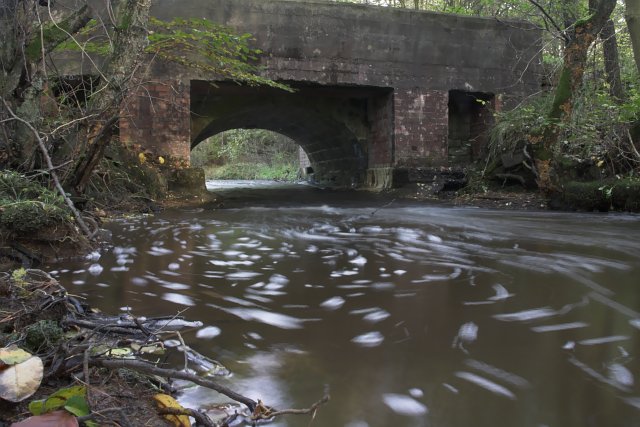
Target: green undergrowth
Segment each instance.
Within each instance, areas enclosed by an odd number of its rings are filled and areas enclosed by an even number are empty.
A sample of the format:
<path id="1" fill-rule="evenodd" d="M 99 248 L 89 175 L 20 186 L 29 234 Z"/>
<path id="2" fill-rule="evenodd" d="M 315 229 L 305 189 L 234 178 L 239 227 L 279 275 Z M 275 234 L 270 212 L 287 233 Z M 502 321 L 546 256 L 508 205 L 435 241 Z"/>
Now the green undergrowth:
<path id="1" fill-rule="evenodd" d="M 500 157 L 500 155 L 506 152 L 511 152 L 524 143 L 531 143 L 542 134 L 549 121 L 545 113 L 551 105 L 552 99 L 549 94 L 545 94 L 531 97 L 515 108 L 501 112 L 495 113 L 496 122 L 489 132 L 489 160 L 493 160 Z"/>
<path id="2" fill-rule="evenodd" d="M 229 164 L 219 166 L 211 166 L 205 167 L 205 174 L 208 179 L 251 180 L 266 180 L 289 181 L 295 181 L 298 176 L 298 166 L 292 163 L 271 165 L 265 164 L 241 163 Z"/>
<path id="3" fill-rule="evenodd" d="M 72 214 L 59 194 L 54 191 L 42 186 L 37 180 L 29 178 L 15 171 L 1 171 L 0 176 L 0 229 L 11 234 L 34 233 L 52 226 L 65 225 L 73 225 L 73 220 Z"/>
<path id="4" fill-rule="evenodd" d="M 627 99 L 622 102 L 613 99 L 605 88 L 588 85 L 577 94 L 569 120 L 554 124 L 558 131 L 558 143 L 551 153 L 558 162 L 562 159 L 571 159 L 572 164 L 594 164 L 601 169 L 600 177 L 613 177 L 633 173 L 637 174 L 640 170 L 640 158 L 630 139 L 630 134 L 640 114 L 640 88 L 640 82 L 628 82 Z M 499 164 L 502 154 L 521 151 L 526 146 L 530 156 L 534 151 L 532 146 L 543 143 L 545 131 L 554 120 L 550 118 L 548 113 L 552 100 L 551 94 L 545 93 L 527 99 L 515 108 L 494 114 L 496 122 L 489 134 L 487 172 L 492 172 L 494 165 Z"/>
<path id="5" fill-rule="evenodd" d="M 145 156 L 139 156 L 143 152 L 140 146 L 126 146 L 119 144 L 111 144 L 106 151 L 105 157 L 96 169 L 88 186 L 85 195 L 87 202 L 85 209 L 89 210 L 96 208 L 118 213 L 123 212 L 147 212 L 152 210 L 149 205 L 151 201 L 163 199 L 167 191 L 167 178 L 162 172 L 161 167 L 155 159 L 147 160 Z"/>

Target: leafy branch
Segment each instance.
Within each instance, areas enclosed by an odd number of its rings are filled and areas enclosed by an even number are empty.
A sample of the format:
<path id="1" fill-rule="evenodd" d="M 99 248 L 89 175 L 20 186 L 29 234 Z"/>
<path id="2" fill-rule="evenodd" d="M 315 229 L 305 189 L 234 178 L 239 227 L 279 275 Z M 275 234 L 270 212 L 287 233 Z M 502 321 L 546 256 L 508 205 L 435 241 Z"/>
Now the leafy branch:
<path id="1" fill-rule="evenodd" d="M 256 64 L 262 51 L 249 45 L 254 39 L 251 34 L 237 34 L 230 28 L 216 24 L 204 18 L 175 18 L 170 21 L 164 21 L 150 16 L 149 20 L 148 43 L 145 52 L 157 58 L 206 73 L 212 73 L 220 77 L 251 85 L 264 85 L 290 91 L 290 87 L 259 75 L 260 69 Z M 57 47 L 58 51 L 82 51 L 89 54 L 108 55 L 112 53 L 112 46 L 104 36 L 100 24 L 95 20 L 91 20 L 78 34 L 77 39 L 64 41 Z M 81 44 L 76 40 L 84 40 Z"/>
<path id="2" fill-rule="evenodd" d="M 253 39 L 252 35 L 247 33 L 239 35 L 229 28 L 201 18 L 176 18 L 170 21 L 164 21 L 151 17 L 150 21 L 149 42 L 146 52 L 151 53 L 162 59 L 204 72 L 216 74 L 221 77 L 252 85 L 265 85 L 285 90 L 291 91 L 290 87 L 263 77 L 259 75 L 260 68 L 255 64 L 263 51 L 251 47 L 250 43 Z"/>

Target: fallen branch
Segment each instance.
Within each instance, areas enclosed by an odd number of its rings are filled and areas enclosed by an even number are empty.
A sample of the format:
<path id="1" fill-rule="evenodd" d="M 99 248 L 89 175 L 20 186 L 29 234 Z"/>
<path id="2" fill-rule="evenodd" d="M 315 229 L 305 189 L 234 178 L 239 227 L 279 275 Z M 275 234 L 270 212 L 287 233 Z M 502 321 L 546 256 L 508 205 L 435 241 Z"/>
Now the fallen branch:
<path id="1" fill-rule="evenodd" d="M 232 399 L 245 405 L 252 412 L 251 419 L 254 421 L 266 420 L 283 415 L 301 415 L 312 414 L 314 417 L 318 408 L 330 400 L 329 394 L 327 394 L 321 399 L 308 408 L 304 409 L 289 409 L 277 410 L 265 405 L 259 400 L 257 402 L 226 387 L 219 384 L 211 379 L 205 378 L 182 371 L 171 369 L 161 368 L 142 360 L 122 359 L 113 359 L 95 358 L 90 360 L 91 364 L 111 369 L 117 369 L 124 368 L 133 370 L 144 374 L 155 375 L 166 378 L 179 379 L 190 381 L 201 386 L 212 389 Z M 160 413 L 162 414 L 181 415 L 187 415 L 192 416 L 204 425 L 210 427 L 218 427 L 205 415 L 190 409 L 179 410 L 168 408 L 163 408 Z M 207 418 L 201 421 L 197 418 L 200 416 Z"/>
<path id="2" fill-rule="evenodd" d="M 323 398 L 314 403 L 311 407 L 304 409 L 293 409 L 273 410 L 269 410 L 265 412 L 261 412 L 252 416 L 252 420 L 264 420 L 283 415 L 302 415 L 311 414 L 315 415 L 315 413 L 320 406 L 326 403 L 330 400 L 330 395 L 326 394 Z"/>
<path id="3" fill-rule="evenodd" d="M 111 359 L 93 358 L 89 362 L 95 366 L 99 366 L 111 369 L 127 368 L 141 373 L 160 376 L 161 377 L 179 379 L 190 381 L 198 385 L 211 389 L 247 406 L 252 414 L 257 406 L 257 402 L 226 387 L 221 385 L 213 380 L 173 369 L 160 368 L 150 363 L 141 360 L 121 359 Z"/>
<path id="4" fill-rule="evenodd" d="M 502 173 L 500 174 L 496 174 L 495 177 L 504 181 L 503 185 L 509 180 L 513 180 L 518 181 L 521 185 L 525 186 L 526 183 L 524 178 L 521 176 L 516 174 L 510 173 Z"/>
<path id="5" fill-rule="evenodd" d="M 88 319 L 80 319 L 69 317 L 64 320 L 64 323 L 90 329 L 98 330 L 120 334 L 137 334 L 141 333 L 147 336 L 154 336 L 162 332 L 175 333 L 184 329 L 202 327 L 203 323 L 199 321 L 187 321 L 176 317 L 169 319 L 151 319 L 139 318 L 131 316 L 124 318 L 121 315 Z"/>
<path id="6" fill-rule="evenodd" d="M 136 335 L 141 334 L 141 331 L 137 329 L 134 329 L 128 326 L 123 326 L 116 323 L 108 323 L 94 322 L 86 320 L 67 318 L 61 322 L 65 325 L 72 325 L 77 326 L 88 329 L 94 330 L 98 330 L 102 332 L 107 332 L 124 335 Z"/>

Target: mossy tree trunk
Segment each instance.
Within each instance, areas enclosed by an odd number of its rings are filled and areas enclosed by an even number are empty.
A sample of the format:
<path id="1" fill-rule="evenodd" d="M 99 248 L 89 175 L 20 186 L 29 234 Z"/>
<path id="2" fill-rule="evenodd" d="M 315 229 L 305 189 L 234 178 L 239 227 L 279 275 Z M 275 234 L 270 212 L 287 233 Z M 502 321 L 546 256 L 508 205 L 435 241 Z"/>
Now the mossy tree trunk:
<path id="1" fill-rule="evenodd" d="M 640 71 L 640 0 L 625 0 L 625 19 L 629 31 L 634 59 L 639 73 Z"/>
<path id="2" fill-rule="evenodd" d="M 590 16 L 575 22 L 573 30 L 567 33 L 568 41 L 565 47 L 563 57 L 563 65 L 551 108 L 548 114 L 548 123 L 541 141 L 533 145 L 533 152 L 537 174 L 538 186 L 542 192 L 552 193 L 557 191 L 559 185 L 556 165 L 553 157 L 558 143 L 561 125 L 570 119 L 572 112 L 574 98 L 582 84 L 587 58 L 588 50 L 610 17 L 617 0 L 600 0 L 590 2 Z"/>
<path id="3" fill-rule="evenodd" d="M 10 105 L 22 119 L 38 127 L 43 119 L 42 108 L 42 95 L 47 89 L 47 83 L 44 58 L 59 45 L 88 24 L 91 18 L 90 9 L 86 5 L 53 22 L 31 3 L 17 0 L 7 0 L 0 8 L 0 36 L 2 40 L 0 51 L 0 97 Z M 2 121 L 0 125 L 2 140 L 0 144 L 0 166 L 27 171 L 33 169 L 37 148 L 37 142 L 32 131 L 19 121 Z M 7 111 L 0 110 L 0 119 L 8 119 Z"/>
<path id="4" fill-rule="evenodd" d="M 603 45 L 603 55 L 606 77 L 607 82 L 609 86 L 609 92 L 613 99 L 620 103 L 624 98 L 624 92 L 621 81 L 619 52 L 617 38 L 615 30 L 615 25 L 613 19 L 608 19 L 600 34 Z"/>
<path id="5" fill-rule="evenodd" d="M 53 23 L 48 8 L 35 6 L 33 2 L 18 0 L 3 0 L 0 6 L 0 35 L 3 41 L 0 48 L 0 96 L 18 116 L 39 130 L 45 129 L 43 118 L 59 116 L 56 112 L 43 111 L 43 103 L 46 99 L 51 70 L 46 70 L 45 58 L 58 46 L 87 25 L 93 15 L 87 3 Z M 112 29 L 113 51 L 107 58 L 100 72 L 103 77 L 100 88 L 94 91 L 81 115 L 92 118 L 78 125 L 78 133 L 69 139 L 77 141 L 76 153 L 78 160 L 64 183 L 77 194 L 82 194 L 96 165 L 103 156 L 104 150 L 114 134 L 122 102 L 131 85 L 130 80 L 140 64 L 140 58 L 147 44 L 147 26 L 151 0 L 118 0 L 116 11 L 116 23 Z M 0 166 L 27 172 L 39 166 L 35 161 L 37 142 L 33 132 L 20 121 L 8 119 L 7 112 L 0 109 Z M 58 16 L 61 11 L 56 9 L 54 16 Z"/>

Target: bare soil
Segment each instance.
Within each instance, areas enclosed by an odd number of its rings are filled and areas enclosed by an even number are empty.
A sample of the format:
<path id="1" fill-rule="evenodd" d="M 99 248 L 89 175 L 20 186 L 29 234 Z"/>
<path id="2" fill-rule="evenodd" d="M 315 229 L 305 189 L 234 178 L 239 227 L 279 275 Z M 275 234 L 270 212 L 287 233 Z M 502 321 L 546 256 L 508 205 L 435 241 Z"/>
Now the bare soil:
<path id="1" fill-rule="evenodd" d="M 508 187 L 494 186 L 475 191 L 465 188 L 459 191 L 442 191 L 435 194 L 432 187 L 418 184 L 413 184 L 390 191 L 400 198 L 421 201 L 439 202 L 446 205 L 475 207 L 491 209 L 522 210 L 549 210 L 549 199 L 539 191 L 527 190 L 520 187 Z"/>

